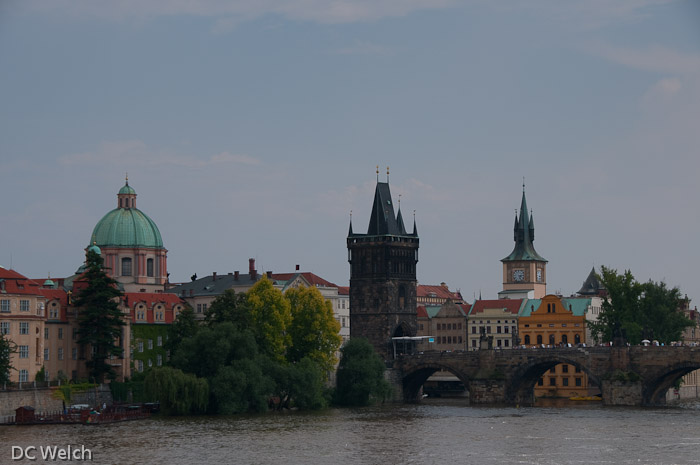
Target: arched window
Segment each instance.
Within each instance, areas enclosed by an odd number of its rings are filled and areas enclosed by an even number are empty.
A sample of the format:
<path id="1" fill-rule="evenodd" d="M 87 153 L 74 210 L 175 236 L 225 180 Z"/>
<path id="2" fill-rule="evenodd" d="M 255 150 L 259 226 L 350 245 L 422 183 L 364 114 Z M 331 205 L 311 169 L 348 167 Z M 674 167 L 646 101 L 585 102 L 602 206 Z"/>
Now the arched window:
<path id="1" fill-rule="evenodd" d="M 540 345 L 543 343 L 543 339 L 542 335 L 537 335 L 537 344 Z"/>
<path id="2" fill-rule="evenodd" d="M 555 338 L 554 334 L 550 334 L 549 337 L 549 344 L 551 345 L 555 345 Z"/>
<path id="3" fill-rule="evenodd" d="M 524 342 L 524 344 L 529 345 L 531 343 L 530 340 L 530 335 L 525 335 Z"/>
<path id="4" fill-rule="evenodd" d="M 568 337 L 565 333 L 564 335 L 562 335 L 561 341 L 563 344 L 567 344 L 568 342 Z"/>
<path id="5" fill-rule="evenodd" d="M 580 344 L 581 342 L 581 338 L 579 334 L 576 334 L 574 337 L 575 344 Z"/>
<path id="6" fill-rule="evenodd" d="M 132 259 L 129 257 L 124 257 L 121 261 L 121 275 L 124 276 L 132 276 Z"/>
<path id="7" fill-rule="evenodd" d="M 148 258 L 150 259 L 147 259 L 146 268 L 147 266 L 147 276 L 149 277 L 153 277 L 154 275 L 154 261 L 152 258 Z"/>
<path id="8" fill-rule="evenodd" d="M 399 308 L 404 310 L 405 306 L 405 295 L 406 293 L 405 286 L 401 285 L 398 290 L 399 296 Z"/>

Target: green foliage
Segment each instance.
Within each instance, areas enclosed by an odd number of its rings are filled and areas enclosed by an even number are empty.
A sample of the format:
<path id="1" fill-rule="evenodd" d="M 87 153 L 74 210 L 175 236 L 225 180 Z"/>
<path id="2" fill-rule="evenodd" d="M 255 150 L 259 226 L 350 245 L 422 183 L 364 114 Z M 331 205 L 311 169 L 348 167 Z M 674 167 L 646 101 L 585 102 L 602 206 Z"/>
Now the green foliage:
<path id="1" fill-rule="evenodd" d="M 630 271 L 626 270 L 623 274 L 618 274 L 616 270 L 601 266 L 600 280 L 607 290 L 608 294 L 603 303 L 601 312 L 597 321 L 588 324 L 596 341 L 610 341 L 619 336 L 624 336 L 630 344 L 639 344 L 644 339 L 655 339 L 665 343 L 681 340 L 683 329 L 693 324 L 680 310 L 680 291 L 677 287 L 670 289 L 662 282 L 657 283 L 652 281 L 643 284 L 636 281 Z"/>
<path id="2" fill-rule="evenodd" d="M 274 384 L 270 377 L 264 374 L 261 365 L 265 363 L 259 356 L 253 359 L 249 358 L 234 361 L 231 365 L 222 367 L 211 381 L 213 396 L 216 402 L 217 413 L 226 414 L 242 413 L 250 411 L 257 412 L 267 411 L 271 392 L 274 388 Z"/>
<path id="3" fill-rule="evenodd" d="M 375 352 L 373 346 L 364 338 L 351 338 L 341 349 L 341 358 L 337 375 L 336 403 L 345 406 L 363 406 L 368 405 L 377 400 L 385 400 L 390 395 L 390 386 L 383 376 L 385 369 L 384 363 Z"/>
<path id="4" fill-rule="evenodd" d="M 307 357 L 318 365 L 324 372 L 329 373 L 333 370 L 337 361 L 335 354 L 343 341 L 339 334 L 340 326 L 333 314 L 331 303 L 325 299 L 315 287 L 301 287 L 297 289 L 289 289 L 284 296 L 289 300 L 292 319 L 288 331 L 291 338 L 291 345 L 287 352 L 287 359 L 291 362 L 298 362 Z"/>
<path id="5" fill-rule="evenodd" d="M 0 385 L 9 382 L 10 378 L 10 370 L 13 369 L 11 362 L 11 354 L 17 351 L 15 343 L 4 336 L 5 335 L 0 334 Z"/>
<path id="6" fill-rule="evenodd" d="M 326 376 L 321 366 L 309 358 L 304 358 L 295 364 L 283 364 L 268 360 L 265 370 L 270 376 L 274 382 L 274 391 L 276 402 L 275 408 L 279 410 L 293 406 L 299 409 L 318 409 L 326 407 L 328 403 L 325 387 Z"/>
<path id="7" fill-rule="evenodd" d="M 44 366 L 42 365 L 41 369 L 37 371 L 36 375 L 35 376 L 35 381 L 38 382 L 43 382 L 47 381 L 46 376 L 46 371 Z"/>
<path id="8" fill-rule="evenodd" d="M 168 356 L 164 346 L 167 341 L 169 330 L 167 326 L 160 324 L 134 324 L 132 327 L 132 346 L 133 350 L 132 363 L 139 360 L 143 361 L 146 368 L 157 365 L 158 354 L 164 362 Z M 139 351 L 139 343 L 142 343 L 143 351 Z M 158 345 L 158 338 L 161 337 L 161 346 Z M 151 345 L 149 350 L 149 340 Z"/>
<path id="9" fill-rule="evenodd" d="M 633 371 L 628 371 L 626 372 L 618 369 L 612 373 L 604 374 L 603 379 L 621 382 L 625 383 L 630 382 L 637 382 L 641 379 L 640 375 Z"/>
<path id="10" fill-rule="evenodd" d="M 206 412 L 209 399 L 209 385 L 206 379 L 198 378 L 191 374 L 184 373 L 180 370 L 169 367 L 160 367 L 149 370 L 145 378 L 144 383 L 146 394 L 149 398 L 159 401 L 161 410 L 165 415 L 181 415 L 202 413 Z"/>
<path id="11" fill-rule="evenodd" d="M 55 399 L 62 400 L 64 403 L 69 404 L 74 394 L 78 393 L 82 393 L 87 391 L 91 389 L 95 389 L 98 385 L 93 383 L 79 383 L 77 384 L 64 384 L 55 389 L 52 393 L 52 395 Z"/>
<path id="12" fill-rule="evenodd" d="M 178 315 L 173 324 L 168 327 L 167 337 L 164 345 L 165 351 L 170 351 L 171 358 L 185 339 L 194 336 L 199 328 L 194 312 L 188 304 Z"/>
<path id="13" fill-rule="evenodd" d="M 230 322 L 242 329 L 250 327 L 249 314 L 246 309 L 247 299 L 246 293 L 237 293 L 232 289 L 227 289 L 211 303 L 205 314 L 205 324 L 211 327 L 221 323 Z"/>
<path id="14" fill-rule="evenodd" d="M 96 252 L 89 250 L 86 256 L 86 270 L 82 277 L 87 283 L 87 287 L 81 290 L 75 302 L 76 306 L 80 308 L 78 319 L 79 326 L 78 333 L 78 344 L 92 348 L 88 351 L 89 357 L 87 364 L 91 378 L 101 383 L 106 375 L 113 378 L 114 372 L 112 368 L 106 361 L 110 355 L 121 357 L 123 349 L 114 343 L 121 338 L 124 323 L 118 304 L 118 299 L 122 294 L 116 286 L 116 281 L 107 276 L 104 270 L 102 257 Z"/>
<path id="15" fill-rule="evenodd" d="M 291 336 L 286 332 L 291 322 L 290 302 L 284 296 L 281 291 L 275 288 L 269 280 L 263 277 L 248 291 L 246 308 L 249 327 L 253 332 L 261 352 L 275 360 L 281 362 L 285 360 L 285 352 L 291 341 Z"/>

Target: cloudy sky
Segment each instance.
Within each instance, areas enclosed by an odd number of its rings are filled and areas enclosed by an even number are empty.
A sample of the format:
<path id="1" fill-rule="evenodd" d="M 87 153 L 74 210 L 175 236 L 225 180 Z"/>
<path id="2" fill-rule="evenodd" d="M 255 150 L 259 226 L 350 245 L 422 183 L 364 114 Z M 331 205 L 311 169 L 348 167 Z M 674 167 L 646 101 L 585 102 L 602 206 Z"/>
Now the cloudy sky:
<path id="1" fill-rule="evenodd" d="M 421 243 L 418 280 L 428 285 L 444 281 L 467 296 L 495 297 L 502 285 L 501 260 L 512 251 L 514 210 L 519 207 L 524 176 L 529 207 L 534 210 L 537 251 L 548 260 L 548 290 L 569 294 L 578 290 L 593 265 L 630 269 L 639 280 L 663 280 L 700 301 L 700 207 L 700 2 L 676 0 L 517 0 L 496 2 L 481 0 L 6 0 L 0 3 L 0 191 L 3 221 L 0 230 L 0 264 L 35 278 L 68 276 L 79 266 L 95 223 L 114 206 L 126 172 L 138 195 L 137 205 L 159 225 L 168 253 L 171 281 L 187 280 L 192 273 L 246 271 L 249 257 L 257 258 L 258 270 L 292 271 L 295 264 L 342 285 L 350 279 L 345 241 L 351 209 L 356 233 L 367 230 L 378 164 L 383 181 L 390 165 L 390 185 L 409 224 L 415 211 Z"/>

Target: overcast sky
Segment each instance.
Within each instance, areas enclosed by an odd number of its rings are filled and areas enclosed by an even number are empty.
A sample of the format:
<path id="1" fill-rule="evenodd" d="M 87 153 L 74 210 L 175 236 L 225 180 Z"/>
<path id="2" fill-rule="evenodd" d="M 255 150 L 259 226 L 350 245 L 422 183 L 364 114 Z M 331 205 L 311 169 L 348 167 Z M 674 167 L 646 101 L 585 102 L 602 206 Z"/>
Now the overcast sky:
<path id="1" fill-rule="evenodd" d="M 391 190 L 410 228 L 414 209 L 420 238 L 419 283 L 447 283 L 471 301 L 475 294 L 494 299 L 502 286 L 501 261 L 513 250 L 513 221 L 525 180 L 528 204 L 534 211 L 537 252 L 548 260 L 548 291 L 577 292 L 593 265 L 629 269 L 640 281 L 663 280 L 700 301 L 700 182 L 700 1 L 663 0 L 570 1 L 342 0 L 3 0 L 0 4 L 0 264 L 33 278 L 70 276 L 82 262 L 94 225 L 113 207 L 127 171 L 138 196 L 137 205 L 158 224 L 167 250 L 171 281 L 189 280 L 189 276 L 247 270 L 249 256 L 256 258 L 259 271 L 293 272 L 295 264 L 343 286 L 350 280 L 345 241 L 351 209 L 355 232 L 366 232 L 379 164 L 382 181 L 389 165 Z"/>

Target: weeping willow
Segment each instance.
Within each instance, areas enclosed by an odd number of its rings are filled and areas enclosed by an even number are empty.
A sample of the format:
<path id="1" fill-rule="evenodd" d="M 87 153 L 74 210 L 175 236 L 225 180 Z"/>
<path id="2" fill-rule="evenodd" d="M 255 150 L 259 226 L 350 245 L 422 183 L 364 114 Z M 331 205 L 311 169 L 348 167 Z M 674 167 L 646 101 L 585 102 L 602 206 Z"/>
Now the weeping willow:
<path id="1" fill-rule="evenodd" d="M 209 400 L 209 386 L 207 380 L 203 378 L 198 378 L 192 374 L 186 374 L 180 370 L 168 367 L 150 369 L 144 380 L 144 385 L 148 398 L 160 401 L 160 408 L 163 413 L 169 415 L 181 415 L 201 413 L 206 412 Z"/>

